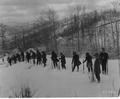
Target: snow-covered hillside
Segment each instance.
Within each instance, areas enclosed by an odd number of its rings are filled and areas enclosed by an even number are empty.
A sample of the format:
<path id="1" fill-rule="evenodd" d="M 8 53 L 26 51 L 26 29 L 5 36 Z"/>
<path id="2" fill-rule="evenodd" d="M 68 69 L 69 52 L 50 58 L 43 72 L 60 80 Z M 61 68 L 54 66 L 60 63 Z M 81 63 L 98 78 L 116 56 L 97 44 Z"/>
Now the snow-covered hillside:
<path id="1" fill-rule="evenodd" d="M 48 56 L 47 67 L 45 68 L 42 67 L 44 66 L 35 66 L 31 63 L 32 64 L 28 64 L 24 62 L 18 63 L 12 66 L 13 67 L 8 67 L 8 65 L 7 63 L 3 64 L 0 64 L 0 97 L 14 97 L 14 93 L 19 91 L 21 87 L 22 86 L 26 86 L 26 85 L 30 86 L 31 90 L 36 93 L 32 96 L 37 97 L 88 97 L 92 96 L 96 97 L 101 96 L 117 96 L 118 89 L 120 86 L 119 78 L 119 74 L 118 61 L 116 60 L 110 60 L 108 66 L 109 64 L 109 71 L 108 75 L 102 75 L 101 73 L 101 83 L 93 82 L 90 81 L 88 76 L 87 69 L 86 67 L 85 69 L 85 73 L 83 73 L 82 68 L 82 64 L 79 72 L 71 72 L 71 58 L 67 58 L 67 62 L 66 67 L 67 65 L 67 70 L 53 70 L 52 68 L 52 64 L 50 59 Z"/>

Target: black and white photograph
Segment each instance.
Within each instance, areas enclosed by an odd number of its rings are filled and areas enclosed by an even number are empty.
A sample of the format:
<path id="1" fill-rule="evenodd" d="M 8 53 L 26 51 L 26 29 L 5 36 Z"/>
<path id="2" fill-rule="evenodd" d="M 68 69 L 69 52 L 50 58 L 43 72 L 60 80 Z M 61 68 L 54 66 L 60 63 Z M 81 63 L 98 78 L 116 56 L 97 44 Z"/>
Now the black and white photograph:
<path id="1" fill-rule="evenodd" d="M 120 97 L 120 0 L 0 0 L 0 98 L 68 98 L 76 97 L 74 98 L 89 97 Z"/>

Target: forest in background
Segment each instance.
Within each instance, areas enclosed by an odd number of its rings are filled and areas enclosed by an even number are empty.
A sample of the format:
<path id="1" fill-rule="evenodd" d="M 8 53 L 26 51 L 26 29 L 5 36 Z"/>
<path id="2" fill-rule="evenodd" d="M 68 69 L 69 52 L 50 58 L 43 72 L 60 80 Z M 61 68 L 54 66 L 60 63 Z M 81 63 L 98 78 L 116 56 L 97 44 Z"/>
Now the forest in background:
<path id="1" fill-rule="evenodd" d="M 59 17 L 58 13 L 54 10 L 50 8 L 47 8 L 41 11 L 40 14 L 39 18 L 35 19 L 35 21 L 27 23 L 20 25 L 13 26 L 7 25 L 1 23 L 0 26 L 0 40 L 1 54 L 5 53 L 9 53 L 13 50 L 17 48 L 24 51 L 30 48 L 37 48 L 45 45 L 47 53 L 49 53 L 53 50 L 57 52 L 58 54 L 61 50 L 62 51 L 64 52 L 66 56 L 71 56 L 73 51 L 77 51 L 81 56 L 87 52 L 89 51 L 89 52 L 93 54 L 96 52 L 100 52 L 102 47 L 104 47 L 108 53 L 109 53 L 111 58 L 119 58 L 119 46 L 120 40 L 119 42 L 120 34 L 119 36 L 120 29 L 120 25 L 119 27 L 120 21 L 120 13 L 117 9 L 116 2 L 111 3 L 113 7 L 114 8 L 101 11 L 96 10 L 88 12 L 85 6 L 79 5 L 72 7 L 72 11 L 70 8 L 69 14 L 65 17 L 61 19 L 59 19 Z M 61 46 L 62 50 L 60 48 Z"/>

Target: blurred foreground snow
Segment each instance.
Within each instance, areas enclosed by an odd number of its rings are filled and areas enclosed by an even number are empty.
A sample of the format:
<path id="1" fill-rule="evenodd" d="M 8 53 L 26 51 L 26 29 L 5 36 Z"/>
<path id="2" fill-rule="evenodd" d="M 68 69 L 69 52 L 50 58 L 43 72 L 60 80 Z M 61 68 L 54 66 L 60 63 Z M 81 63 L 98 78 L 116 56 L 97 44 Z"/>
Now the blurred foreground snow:
<path id="1" fill-rule="evenodd" d="M 19 91 L 20 87 L 24 85 L 29 85 L 33 92 L 34 90 L 35 92 L 34 97 L 90 97 L 109 96 L 117 96 L 118 90 L 119 86 L 120 88 L 119 74 L 118 61 L 116 60 L 110 60 L 108 65 L 109 67 L 109 74 L 107 75 L 102 75 L 101 73 L 101 83 L 93 82 L 95 83 L 90 82 L 87 72 L 87 68 L 85 68 L 85 73 L 83 73 L 82 68 L 82 64 L 80 67 L 80 71 L 78 72 L 71 72 L 71 58 L 67 58 L 67 62 L 66 67 L 67 65 L 67 70 L 52 70 L 51 66 L 52 64 L 50 58 L 48 57 L 47 67 L 45 68 L 42 67 L 44 66 L 33 66 L 32 64 L 28 64 L 24 62 L 18 63 L 12 66 L 13 67 L 8 67 L 8 64 L 6 63 L 2 63 L 0 60 L 0 97 L 7 97 L 14 96 L 14 91 Z"/>

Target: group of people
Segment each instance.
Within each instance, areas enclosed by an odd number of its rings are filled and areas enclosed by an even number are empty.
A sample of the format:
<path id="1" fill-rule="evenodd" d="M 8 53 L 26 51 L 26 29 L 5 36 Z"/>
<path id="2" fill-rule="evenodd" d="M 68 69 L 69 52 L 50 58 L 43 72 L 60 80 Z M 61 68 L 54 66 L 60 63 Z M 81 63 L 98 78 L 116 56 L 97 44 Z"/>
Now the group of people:
<path id="1" fill-rule="evenodd" d="M 95 57 L 94 65 L 92 60 L 93 59 L 91 54 L 90 56 L 90 53 L 87 52 L 86 55 L 84 62 L 83 60 L 83 65 L 86 61 L 86 66 L 88 70 L 89 75 L 91 72 L 92 78 L 90 78 L 94 80 L 94 74 L 98 82 L 100 82 L 100 76 L 101 70 L 100 66 L 102 66 L 102 72 L 103 74 L 107 74 L 108 73 L 108 69 L 107 65 L 109 56 L 107 52 L 106 53 L 104 48 L 102 48 L 102 52 L 100 53 L 95 53 L 93 57 Z M 79 59 L 79 55 L 75 52 L 73 52 L 72 63 L 72 73 L 74 71 L 77 66 L 77 71 L 79 71 L 79 67 L 82 63 L 81 62 Z M 84 72 L 84 67 L 83 70 Z"/>
<path id="2" fill-rule="evenodd" d="M 60 69 L 60 63 L 59 65 L 57 64 L 61 62 L 61 67 L 62 69 L 66 69 L 66 65 L 64 64 L 66 64 L 66 60 L 65 56 L 61 51 L 59 59 L 57 55 L 53 50 L 51 54 L 51 59 L 53 63 L 53 68 L 57 68 Z"/>
<path id="3" fill-rule="evenodd" d="M 25 62 L 29 63 L 33 63 L 35 65 L 39 65 L 43 64 L 45 68 L 47 61 L 47 56 L 45 52 L 45 51 L 40 52 L 39 50 L 34 51 L 32 50 L 28 50 L 30 51 L 22 52 L 24 51 L 18 52 L 16 53 L 8 56 L 7 60 L 10 65 L 10 66 L 19 62 L 27 61 Z M 64 54 L 62 53 L 60 53 L 61 58 L 60 56 L 59 59 L 57 55 L 53 50 L 51 54 L 51 59 L 53 63 L 53 68 L 55 69 L 56 68 L 60 69 L 60 65 L 58 65 L 58 62 L 62 64 L 61 65 L 62 69 L 66 69 L 65 63 L 66 65 L 66 59 Z"/>
<path id="4" fill-rule="evenodd" d="M 86 57 L 84 61 L 83 62 L 83 63 L 87 62 L 86 65 L 88 69 L 89 74 L 91 72 L 93 74 L 95 74 L 96 78 L 98 81 L 99 83 L 100 81 L 100 76 L 101 70 L 100 66 L 102 66 L 102 73 L 104 74 L 108 74 L 108 66 L 107 65 L 109 56 L 107 52 L 106 53 L 104 48 L 102 48 L 102 52 L 100 53 L 96 53 L 94 54 L 95 60 L 93 65 L 92 58 L 92 56 L 88 53 L 86 53 Z"/>
<path id="5" fill-rule="evenodd" d="M 90 56 L 90 53 L 87 52 L 86 55 L 84 62 L 83 60 L 83 65 L 86 61 L 86 66 L 88 70 L 88 73 L 91 73 L 95 75 L 97 80 L 98 80 L 99 83 L 100 81 L 100 75 L 101 71 L 100 66 L 102 66 L 102 72 L 103 74 L 107 74 L 108 72 L 107 64 L 108 60 L 109 57 L 107 51 L 106 53 L 104 48 L 102 48 L 102 52 L 100 53 L 95 53 L 93 57 L 95 57 L 94 65 L 92 60 L 93 59 L 91 54 Z M 26 51 L 25 53 L 21 51 L 21 52 L 15 54 L 9 57 L 8 58 L 8 62 L 10 65 L 11 67 L 11 65 L 16 63 L 18 62 L 25 61 L 26 59 L 27 63 L 30 63 L 32 61 L 33 64 L 39 65 L 43 64 L 45 68 L 47 60 L 47 58 L 46 53 L 44 51 L 40 52 L 39 50 L 34 51 L 30 50 L 31 51 Z M 56 69 L 54 68 L 60 69 L 60 66 L 62 69 L 66 69 L 66 58 L 65 56 L 61 51 L 60 56 L 59 58 L 57 55 L 58 54 L 54 52 L 54 51 L 52 51 L 51 56 L 51 58 L 53 65 L 52 65 L 54 69 Z M 77 71 L 79 71 L 79 66 L 82 64 L 79 58 L 79 55 L 75 52 L 73 52 L 72 63 L 72 71 L 73 73 L 75 69 L 77 66 Z M 60 65 L 61 62 L 61 67 Z"/>
<path id="6" fill-rule="evenodd" d="M 11 67 L 12 64 L 17 64 L 15 63 L 20 62 L 24 61 L 24 58 L 25 56 L 23 51 L 20 52 L 9 56 L 8 56 L 7 60 Z"/>
<path id="7" fill-rule="evenodd" d="M 47 56 L 45 52 L 45 51 L 40 52 L 38 49 L 36 52 L 35 52 L 31 50 L 29 51 L 27 51 L 26 54 L 26 59 L 29 64 L 32 60 L 34 65 L 37 64 L 35 65 L 39 65 L 43 64 L 45 68 L 47 60 Z"/>
<path id="8" fill-rule="evenodd" d="M 26 62 L 28 63 L 32 62 L 35 66 L 35 64 L 38 65 L 42 64 L 43 63 L 45 68 L 46 64 L 47 58 L 46 56 L 46 53 L 44 51 L 40 52 L 39 50 L 36 50 L 36 52 L 31 50 L 29 51 L 23 52 L 23 51 L 15 53 L 15 54 L 8 56 L 7 60 L 11 67 L 12 64 L 16 64 L 18 62 L 28 61 Z"/>

